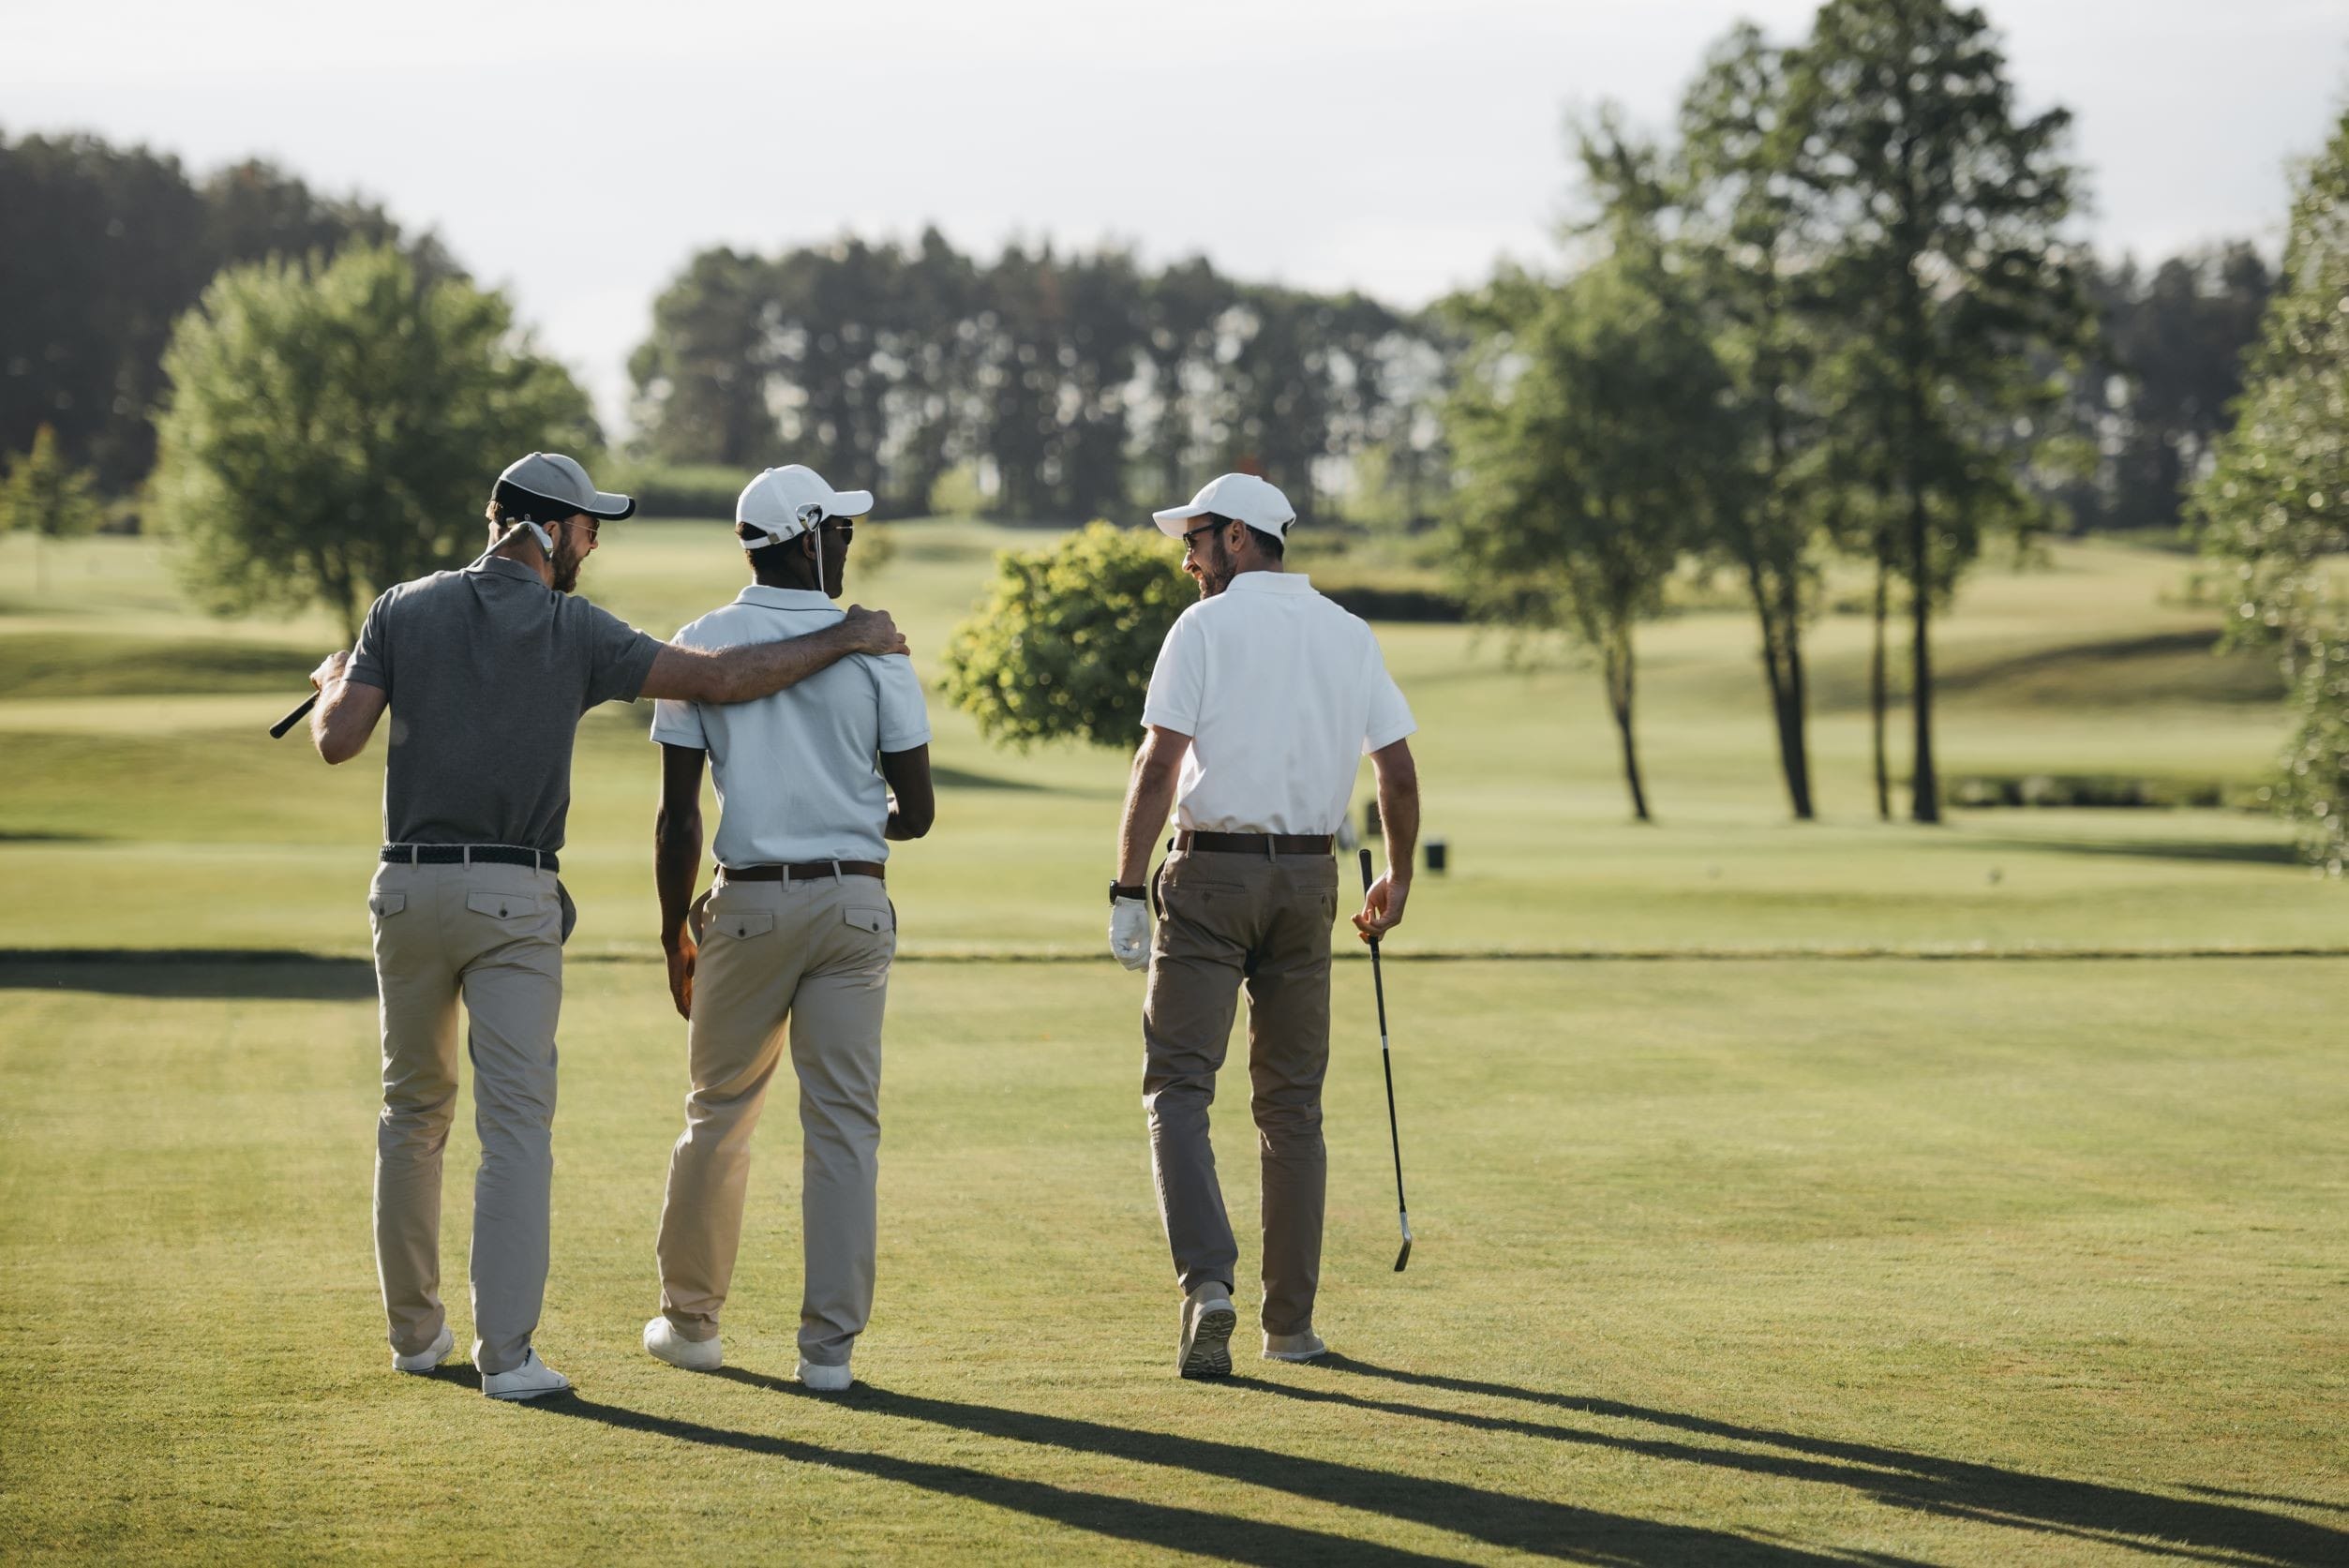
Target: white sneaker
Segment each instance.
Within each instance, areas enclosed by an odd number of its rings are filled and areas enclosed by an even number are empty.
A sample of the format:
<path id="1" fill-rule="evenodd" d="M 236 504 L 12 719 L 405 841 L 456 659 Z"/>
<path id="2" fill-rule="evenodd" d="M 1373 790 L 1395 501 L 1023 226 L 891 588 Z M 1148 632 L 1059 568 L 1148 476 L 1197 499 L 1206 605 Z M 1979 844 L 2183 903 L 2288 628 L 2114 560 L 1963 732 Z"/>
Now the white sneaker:
<path id="1" fill-rule="evenodd" d="M 446 1322 L 430 1347 L 424 1351 L 413 1354 L 393 1353 L 393 1366 L 396 1371 L 413 1374 L 426 1373 L 434 1370 L 452 1351 L 455 1343 L 452 1331 Z"/>
<path id="2" fill-rule="evenodd" d="M 490 1398 L 508 1400 L 527 1400 L 568 1391 L 572 1386 L 569 1379 L 538 1359 L 534 1348 L 526 1351 L 526 1359 L 521 1366 L 507 1372 L 483 1375 L 481 1391 Z"/>
<path id="3" fill-rule="evenodd" d="M 646 1323 L 642 1337 L 643 1347 L 650 1354 L 674 1366 L 692 1371 L 712 1371 L 724 1365 L 721 1340 L 715 1336 L 706 1340 L 694 1340 L 683 1336 L 665 1315 L 657 1315 Z"/>
<path id="4" fill-rule="evenodd" d="M 798 1363 L 797 1379 L 811 1391 L 837 1392 L 848 1390 L 853 1381 L 851 1367 L 845 1364 L 835 1366 L 814 1364 L 802 1358 Z"/>
<path id="5" fill-rule="evenodd" d="M 1179 1375 L 1186 1379 L 1211 1379 L 1228 1377 L 1233 1371 L 1228 1344 L 1237 1323 L 1228 1287 L 1212 1281 L 1198 1286 L 1185 1300 L 1182 1311 L 1177 1363 Z"/>
<path id="6" fill-rule="evenodd" d="M 1327 1346 L 1317 1334 L 1309 1329 L 1296 1334 L 1279 1335 L 1265 1332 L 1264 1338 L 1263 1360 L 1297 1363 L 1311 1361 L 1327 1353 Z"/>

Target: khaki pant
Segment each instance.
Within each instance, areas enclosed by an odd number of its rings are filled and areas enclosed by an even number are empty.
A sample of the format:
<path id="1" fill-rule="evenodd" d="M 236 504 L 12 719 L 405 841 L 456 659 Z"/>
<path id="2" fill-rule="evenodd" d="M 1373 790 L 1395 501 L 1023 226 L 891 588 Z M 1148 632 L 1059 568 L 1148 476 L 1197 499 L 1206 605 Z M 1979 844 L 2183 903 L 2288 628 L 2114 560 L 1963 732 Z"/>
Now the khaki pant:
<path id="1" fill-rule="evenodd" d="M 485 1374 L 512 1370 L 524 1361 L 541 1311 L 547 1264 L 552 1121 L 556 1103 L 556 1033 L 561 993 L 561 916 L 554 874 L 521 866 L 383 864 L 368 899 L 381 1005 L 383 1098 L 378 1131 L 374 1220 L 379 1274 L 393 1349 L 409 1355 L 427 1350 L 446 1322 L 438 1284 L 441 1162 L 457 1091 L 456 1004 L 465 1004 L 481 1159 L 476 1175 L 471 1270 L 475 1366 Z"/>
<path id="2" fill-rule="evenodd" d="M 816 1365 L 844 1366 L 868 1320 L 874 1292 L 882 1023 L 896 935 L 894 916 L 881 881 L 855 876 L 790 882 L 720 881 L 707 907 L 698 951 L 689 1036 L 690 1092 L 684 1130 L 674 1146 L 656 1245 L 664 1315 L 689 1339 L 714 1337 L 739 1250 L 753 1132 L 788 1027 L 789 1053 L 800 1089 L 804 1282 L 798 1346 L 802 1359 Z"/>
<path id="3" fill-rule="evenodd" d="M 1160 918 L 1155 931 L 1144 1021 L 1145 1050 L 1145 1098 L 1159 1201 L 1175 1270 L 1186 1292 L 1209 1280 L 1232 1284 L 1237 1249 L 1217 1180 L 1207 1113 L 1228 1046 L 1239 990 L 1249 994 L 1251 1102 L 1262 1162 L 1262 1325 L 1270 1334 L 1301 1333 L 1311 1326 L 1323 1232 L 1325 1166 L 1320 1099 L 1328 1053 L 1330 935 L 1336 911 L 1337 869 L 1330 857 L 1195 852 L 1171 855 L 1159 874 Z"/>

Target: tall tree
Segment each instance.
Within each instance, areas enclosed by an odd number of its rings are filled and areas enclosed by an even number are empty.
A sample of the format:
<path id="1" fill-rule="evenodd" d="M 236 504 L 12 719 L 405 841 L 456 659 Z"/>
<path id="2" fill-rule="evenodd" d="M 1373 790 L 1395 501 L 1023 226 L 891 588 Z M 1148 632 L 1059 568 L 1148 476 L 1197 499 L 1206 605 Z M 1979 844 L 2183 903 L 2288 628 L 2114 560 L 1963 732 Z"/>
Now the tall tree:
<path id="1" fill-rule="evenodd" d="M 1736 463 L 1745 471 L 1730 503 L 1715 509 L 1710 548 L 1734 564 L 1754 607 L 1781 769 L 1793 816 L 1807 821 L 1817 814 L 1807 743 L 1808 689 L 1802 634 L 1814 607 L 1818 574 L 1815 549 L 1833 507 L 1828 490 L 1839 475 L 1824 451 L 1833 435 L 1819 412 L 1819 326 L 1802 309 L 1817 243 L 1786 172 L 1796 155 L 1784 53 L 1751 25 L 1739 25 L 1713 47 L 1681 104 L 1678 166 L 1669 172 L 1670 201 L 1678 209 L 1674 248 L 1689 279 L 1689 292 L 1708 321 L 1747 443 L 1736 451 L 1703 454 L 1694 460 Z M 1619 203 L 1639 200 L 1617 172 L 1637 166 L 1586 136 L 1583 157 L 1593 182 Z"/>
<path id="2" fill-rule="evenodd" d="M 2266 313 L 2232 430 L 2218 440 L 2215 467 L 2194 493 L 2207 549 L 2234 567 L 2238 597 L 2229 623 L 2236 642 L 2265 641 L 2275 647 L 2288 679 L 2297 721 L 2275 796 L 2279 808 L 2300 822 L 2310 853 L 2336 876 L 2349 867 L 2349 610 L 2335 581 L 2340 558 L 2349 550 L 2349 112 L 2342 112 L 2324 151 L 2297 174 L 2286 247 L 2274 296 Z"/>
<path id="3" fill-rule="evenodd" d="M 768 400 L 768 382 L 775 358 L 772 268 L 758 257 L 723 247 L 699 252 L 653 303 L 652 335 L 632 353 L 629 367 L 636 393 L 635 417 L 655 456 L 677 463 L 721 463 L 750 470 L 769 466 L 779 438 L 778 421 Z"/>
<path id="4" fill-rule="evenodd" d="M 53 430 L 46 425 L 39 427 L 28 450 L 12 460 L 0 479 L 0 533 L 21 530 L 32 535 L 36 592 L 46 591 L 45 561 L 40 541 L 78 537 L 96 530 L 104 517 L 92 476 L 70 466 L 62 456 Z"/>
<path id="5" fill-rule="evenodd" d="M 1842 366 L 1848 397 L 1881 411 L 1911 618 L 1912 818 L 1925 824 L 1941 819 L 1933 722 L 1932 610 L 1976 553 L 1986 523 L 2031 515 L 2009 432 L 2046 413 L 2057 390 L 2033 365 L 2033 350 L 2076 348 L 2089 325 L 2064 226 L 2072 213 L 2075 172 L 2066 157 L 2067 111 L 2020 117 L 1999 45 L 1982 11 L 1936 0 L 1830 0 L 1818 14 L 1811 40 L 1791 55 L 1792 112 L 1803 149 L 1794 171 L 1835 240 L 1824 275 L 1826 306 L 1855 348 Z"/>
<path id="6" fill-rule="evenodd" d="M 476 554 L 483 536 L 482 505 L 495 474 L 517 454 L 546 447 L 591 452 L 597 441 L 586 397 L 561 367 L 531 351 L 503 297 L 454 278 L 425 278 L 408 259 L 388 247 L 350 248 L 330 263 L 265 262 L 224 271 L 176 329 L 164 364 L 173 384 L 159 427 L 159 458 L 153 485 L 160 523 L 182 540 L 185 580 L 201 601 L 220 610 L 290 609 L 321 601 L 354 634 L 367 604 L 385 586 Z"/>
<path id="7" fill-rule="evenodd" d="M 1635 627 L 1662 609 L 1665 585 L 1701 518 L 1720 502 L 1710 487 L 1725 470 L 1690 458 L 1736 442 L 1721 367 L 1684 303 L 1654 290 L 1653 274 L 1616 257 L 1558 287 L 1507 272 L 1463 308 L 1478 337 L 1449 410 L 1462 482 L 1454 498 L 1462 588 L 1475 614 L 1534 635 L 1561 630 L 1596 655 L 1635 818 L 1652 819 L 1637 747 Z"/>
<path id="8" fill-rule="evenodd" d="M 127 491 L 147 473 L 154 457 L 153 411 L 164 386 L 160 358 L 172 325 L 220 267 L 276 255 L 297 257 L 354 242 L 403 244 L 418 265 L 441 274 L 456 270 L 431 235 L 408 243 L 380 208 L 354 199 L 327 199 L 267 164 L 247 161 L 195 182 L 173 157 L 82 136 L 0 138 L 0 451 L 22 451 L 44 424 L 52 427 L 67 461 L 92 469 L 102 487 Z"/>

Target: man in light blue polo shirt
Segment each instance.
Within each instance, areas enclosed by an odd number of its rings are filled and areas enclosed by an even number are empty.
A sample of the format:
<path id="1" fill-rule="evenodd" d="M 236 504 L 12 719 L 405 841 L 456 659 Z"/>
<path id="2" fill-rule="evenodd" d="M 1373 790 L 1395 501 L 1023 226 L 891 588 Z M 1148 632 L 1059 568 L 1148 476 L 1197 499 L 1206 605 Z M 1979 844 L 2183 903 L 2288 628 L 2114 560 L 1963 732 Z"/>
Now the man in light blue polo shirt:
<path id="1" fill-rule="evenodd" d="M 798 1375 L 811 1389 L 846 1389 L 854 1343 L 868 1320 L 874 1292 L 881 1031 L 896 921 L 885 887 L 886 841 L 921 838 L 934 818 L 924 699 L 908 658 L 853 656 L 772 697 L 729 706 L 661 701 L 651 731 L 665 752 L 662 800 L 656 826 L 656 874 L 673 1001 L 689 1022 L 690 1092 L 684 1131 L 674 1147 L 657 1241 L 662 1311 L 644 1327 L 645 1349 L 672 1366 L 708 1371 L 724 1364 L 718 1322 L 739 1248 L 752 1133 L 785 1040 L 800 1087 L 804 1273 Z M 855 517 L 871 511 L 870 492 L 836 492 L 815 471 L 796 465 L 764 471 L 741 495 L 736 526 L 755 579 L 735 601 L 682 629 L 680 644 L 711 650 L 800 637 L 836 623 Z M 706 757 L 721 807 L 715 886 L 700 902 L 692 897 L 702 838 L 699 799 Z"/>

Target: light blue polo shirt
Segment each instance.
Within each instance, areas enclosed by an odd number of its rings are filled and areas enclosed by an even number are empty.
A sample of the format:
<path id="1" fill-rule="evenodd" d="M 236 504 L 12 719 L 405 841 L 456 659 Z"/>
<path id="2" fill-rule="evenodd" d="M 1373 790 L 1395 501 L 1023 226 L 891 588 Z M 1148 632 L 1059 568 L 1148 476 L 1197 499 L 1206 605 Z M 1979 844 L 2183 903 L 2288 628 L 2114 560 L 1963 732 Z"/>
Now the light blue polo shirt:
<path id="1" fill-rule="evenodd" d="M 763 698 L 731 705 L 657 700 L 651 732 L 652 740 L 708 751 L 721 814 L 713 852 L 721 865 L 742 866 L 834 859 L 886 860 L 887 786 L 876 767 L 876 754 L 906 751 L 929 743 L 930 734 L 921 687 L 907 656 L 851 655 L 797 684 Z M 686 647 L 710 650 L 801 636 L 842 621 L 845 613 L 821 592 L 752 584 L 733 602 L 684 626 L 674 640 Z"/>

